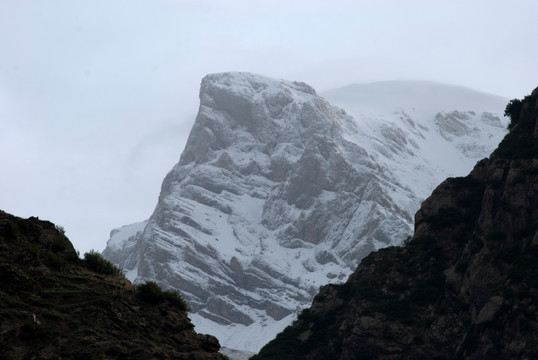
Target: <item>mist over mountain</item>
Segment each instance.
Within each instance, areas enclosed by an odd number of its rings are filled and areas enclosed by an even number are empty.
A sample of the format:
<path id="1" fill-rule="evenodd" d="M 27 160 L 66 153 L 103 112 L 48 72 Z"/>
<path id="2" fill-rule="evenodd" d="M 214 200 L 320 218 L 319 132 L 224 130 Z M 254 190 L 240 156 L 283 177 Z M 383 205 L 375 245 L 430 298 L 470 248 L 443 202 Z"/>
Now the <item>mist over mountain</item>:
<path id="1" fill-rule="evenodd" d="M 437 187 L 415 215 L 415 230 L 413 238 L 403 247 L 390 247 L 369 254 L 344 284 L 323 286 L 310 307 L 303 311 L 293 325 L 287 328 L 265 347 L 254 359 L 477 359 L 533 359 L 538 357 L 538 320 L 536 313 L 538 297 L 538 88 L 523 100 L 511 100 L 505 111 L 511 118 L 510 131 L 490 157 L 479 162 L 467 176 L 447 179 Z"/>
<path id="2" fill-rule="evenodd" d="M 165 287 L 180 290 L 192 309 L 191 317 L 198 331 L 214 334 L 225 347 L 256 351 L 293 320 L 300 309 L 309 305 L 321 285 L 345 281 L 364 257 L 374 250 L 401 243 L 413 233 L 414 215 L 421 203 L 443 178 L 467 173 L 479 159 L 488 156 L 505 134 L 507 121 L 502 116 L 506 99 L 458 87 L 422 82 L 391 82 L 349 86 L 318 96 L 314 89 L 304 83 L 272 79 L 247 73 L 210 74 L 201 81 L 199 112 L 179 162 L 164 179 L 156 208 L 148 220 L 113 230 L 103 255 L 125 270 L 131 281 L 155 280 Z"/>

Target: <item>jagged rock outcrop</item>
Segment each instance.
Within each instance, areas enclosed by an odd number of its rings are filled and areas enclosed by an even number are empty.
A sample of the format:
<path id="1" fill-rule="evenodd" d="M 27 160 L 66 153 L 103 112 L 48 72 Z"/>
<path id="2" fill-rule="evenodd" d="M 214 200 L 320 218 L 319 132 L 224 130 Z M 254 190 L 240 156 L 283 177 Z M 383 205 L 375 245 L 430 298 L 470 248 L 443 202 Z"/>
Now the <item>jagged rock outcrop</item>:
<path id="1" fill-rule="evenodd" d="M 164 179 L 156 208 L 147 222 L 124 227 L 113 232 L 103 255 L 125 270 L 132 281 L 157 280 L 163 287 L 177 289 L 186 297 L 193 311 L 192 318 L 197 328 L 216 335 L 225 346 L 256 351 L 294 318 L 298 310 L 308 305 L 321 286 L 331 282 L 344 281 L 370 251 L 404 241 L 412 232 L 413 216 L 420 203 L 444 174 L 457 172 L 491 152 L 505 132 L 502 116 L 489 113 L 477 102 L 473 111 L 467 108 L 457 112 L 436 110 L 418 114 L 412 109 L 392 109 L 389 104 L 380 116 L 353 118 L 343 110 L 332 105 L 304 83 L 277 80 L 246 73 L 209 74 L 202 81 L 200 92 L 200 109 L 180 161 Z M 253 333 L 260 334 L 255 338 L 247 336 Z"/>
<path id="2" fill-rule="evenodd" d="M 538 88 L 531 96 L 509 103 L 507 112 L 512 118 L 511 131 L 490 158 L 479 162 L 468 176 L 461 178 L 449 178 L 436 188 L 416 214 L 415 235 L 404 247 L 389 247 L 367 256 L 344 285 L 329 285 L 322 288 L 310 308 L 303 311 L 296 322 L 265 347 L 255 359 L 519 359 L 534 359 L 538 357 L 538 141 Z"/>
<path id="3" fill-rule="evenodd" d="M 218 353 L 220 346 L 215 337 L 196 333 L 185 311 L 167 301 L 152 304 L 140 298 L 132 284 L 121 275 L 109 275 L 88 268 L 87 263 L 79 258 L 71 243 L 54 224 L 36 218 L 22 219 L 0 211 L 0 357 L 7 360 L 32 359 L 179 359 L 217 360 L 227 358 Z"/>

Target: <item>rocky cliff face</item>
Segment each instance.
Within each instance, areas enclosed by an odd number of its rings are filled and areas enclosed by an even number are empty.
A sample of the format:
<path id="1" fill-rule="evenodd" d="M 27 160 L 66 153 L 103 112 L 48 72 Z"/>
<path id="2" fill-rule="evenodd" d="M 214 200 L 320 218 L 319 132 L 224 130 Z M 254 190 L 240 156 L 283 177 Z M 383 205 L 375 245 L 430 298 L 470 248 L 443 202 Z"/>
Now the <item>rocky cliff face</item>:
<path id="1" fill-rule="evenodd" d="M 344 281 L 365 255 L 374 250 L 402 241 L 412 233 L 413 215 L 422 200 L 443 175 L 456 173 L 492 151 L 506 130 L 501 117 L 485 111 L 478 100 L 475 110 L 432 111 L 419 114 L 414 109 L 381 109 L 381 113 L 354 118 L 317 95 L 313 88 L 303 83 L 276 80 L 245 73 L 210 74 L 202 80 L 200 92 L 200 109 L 180 161 L 164 179 L 159 200 L 149 221 L 124 227 L 113 232 L 103 254 L 127 272 L 128 277 L 134 281 L 155 280 L 165 287 L 181 290 L 191 306 L 193 321 L 201 331 L 215 334 L 225 346 L 256 351 L 295 318 L 297 310 L 308 306 L 319 287 L 327 283 Z"/>
<path id="2" fill-rule="evenodd" d="M 512 118 L 511 131 L 490 158 L 479 162 L 467 177 L 451 178 L 442 183 L 422 205 L 415 218 L 415 234 L 406 246 L 383 249 L 366 257 L 345 284 L 324 286 L 310 308 L 302 312 L 297 321 L 263 349 L 255 359 L 499 359 L 503 358 L 532 359 L 538 357 L 538 319 L 536 315 L 538 300 L 538 89 L 522 101 L 512 101 L 507 109 Z"/>
<path id="3" fill-rule="evenodd" d="M 0 211 L 0 357 L 7 360 L 32 359 L 226 359 L 218 351 L 220 347 L 218 341 L 213 336 L 196 334 L 185 312 L 169 302 L 149 303 L 141 298 L 131 283 L 120 275 L 107 275 L 105 271 L 93 271 L 86 261 L 79 259 L 71 243 L 52 223 L 35 218 L 21 219 Z"/>

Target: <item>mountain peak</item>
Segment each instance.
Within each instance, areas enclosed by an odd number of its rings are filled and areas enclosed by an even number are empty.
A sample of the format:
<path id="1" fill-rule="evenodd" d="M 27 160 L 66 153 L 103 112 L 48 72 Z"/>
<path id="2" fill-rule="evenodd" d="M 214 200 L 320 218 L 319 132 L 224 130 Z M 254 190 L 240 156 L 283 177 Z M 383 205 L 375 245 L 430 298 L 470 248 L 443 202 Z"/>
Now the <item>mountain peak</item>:
<path id="1" fill-rule="evenodd" d="M 340 110 L 336 110 L 316 94 L 310 86 L 303 83 L 272 79 L 248 73 L 230 72 L 208 75 L 202 80 L 200 92 L 200 108 L 180 161 L 181 166 L 191 162 L 202 163 L 214 160 L 225 150 L 239 143 L 243 143 L 242 151 L 246 153 L 253 151 L 247 147 L 255 147 L 267 156 L 278 143 L 292 143 L 300 148 L 314 132 L 321 133 L 331 131 L 330 127 L 338 117 Z M 298 131 L 300 134 L 299 138 L 286 138 L 286 133 L 296 137 Z M 333 119 L 332 124 L 328 119 Z"/>
<path id="2" fill-rule="evenodd" d="M 164 178 L 157 206 L 148 221 L 123 228 L 112 236 L 103 254 L 124 269 L 133 281 L 155 280 L 165 287 L 181 290 L 193 311 L 192 318 L 199 331 L 217 334 L 223 346 L 255 351 L 293 319 L 298 309 L 309 304 L 320 286 L 330 282 L 343 282 L 364 257 L 373 250 L 401 242 L 412 232 L 414 215 L 424 197 L 433 190 L 440 178 L 468 171 L 480 158 L 489 154 L 504 133 L 503 120 L 494 108 L 489 114 L 455 107 L 448 113 L 429 112 L 427 116 L 418 108 L 396 108 L 382 96 L 374 114 L 352 116 L 344 110 L 351 101 L 337 108 L 303 83 L 272 79 L 247 73 L 210 74 L 203 79 L 200 94 L 200 108 L 180 161 Z M 264 334 L 256 338 L 246 336 L 254 331 Z"/>
<path id="3" fill-rule="evenodd" d="M 298 81 L 279 80 L 256 74 L 244 72 L 225 72 L 221 73 L 208 74 L 202 79 L 200 91 L 200 99 L 210 86 L 222 89 L 227 89 L 228 91 L 249 93 L 251 95 L 264 91 L 273 92 L 279 92 L 284 88 L 288 88 L 296 91 L 312 95 L 316 95 L 316 91 L 308 84 Z"/>

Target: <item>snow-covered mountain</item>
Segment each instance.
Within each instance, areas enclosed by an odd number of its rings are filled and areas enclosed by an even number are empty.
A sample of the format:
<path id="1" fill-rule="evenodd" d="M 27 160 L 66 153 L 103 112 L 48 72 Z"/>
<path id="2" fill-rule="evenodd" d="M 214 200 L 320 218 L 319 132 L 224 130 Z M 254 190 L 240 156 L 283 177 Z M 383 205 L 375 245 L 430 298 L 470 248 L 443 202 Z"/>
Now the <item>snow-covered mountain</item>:
<path id="1" fill-rule="evenodd" d="M 421 82 L 392 82 L 350 86 L 323 94 L 335 107 L 304 83 L 278 80 L 245 73 L 223 73 L 206 76 L 201 82 L 199 113 L 179 162 L 165 177 L 155 211 L 147 221 L 113 230 L 103 255 L 126 271 L 128 277 L 135 282 L 151 279 L 166 287 L 177 289 L 184 295 L 192 309 L 191 317 L 198 331 L 216 335 L 225 347 L 256 351 L 292 321 L 298 310 L 308 306 L 322 284 L 344 281 L 364 256 L 374 249 L 400 243 L 412 233 L 414 215 L 420 203 L 443 178 L 467 173 L 478 160 L 488 155 L 504 135 L 507 123 L 502 116 L 506 99 L 457 87 Z"/>
<path id="2" fill-rule="evenodd" d="M 423 199 L 429 196 L 434 187 L 448 177 L 467 174 L 478 160 L 488 156 L 496 147 L 506 132 L 507 120 L 502 116 L 508 99 L 463 87 L 424 81 L 387 81 L 367 84 L 354 84 L 321 94 L 331 103 L 344 109 L 354 117 L 361 125 L 361 132 L 365 134 L 369 144 L 364 146 L 382 155 L 375 160 L 383 162 L 399 174 L 399 180 L 412 188 L 413 192 Z"/>

